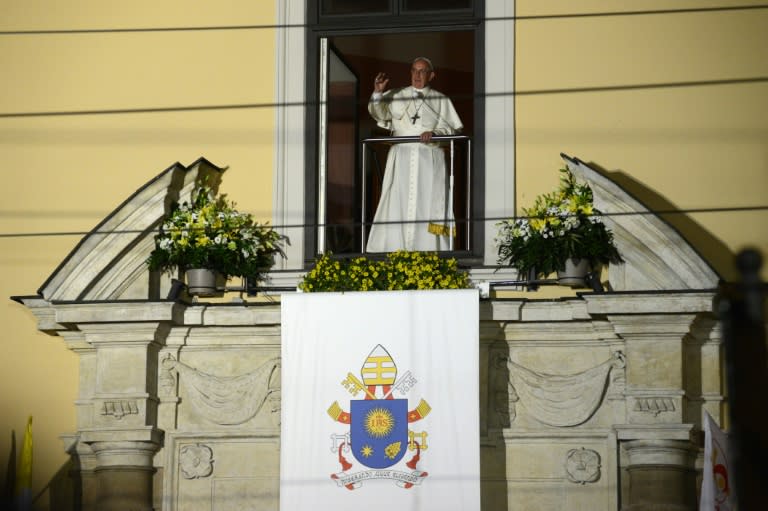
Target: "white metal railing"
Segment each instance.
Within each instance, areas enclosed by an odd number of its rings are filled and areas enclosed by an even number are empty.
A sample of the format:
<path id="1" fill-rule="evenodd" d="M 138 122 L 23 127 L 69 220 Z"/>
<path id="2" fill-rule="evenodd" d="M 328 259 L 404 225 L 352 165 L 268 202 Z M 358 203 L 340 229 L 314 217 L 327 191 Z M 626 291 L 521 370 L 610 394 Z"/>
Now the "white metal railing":
<path id="1" fill-rule="evenodd" d="M 470 251 L 471 235 L 471 137 L 464 135 L 441 135 L 432 137 L 431 142 L 448 143 L 449 147 L 449 167 L 450 171 L 449 178 L 448 209 L 452 214 L 448 232 L 452 234 L 449 238 L 449 249 L 454 251 L 454 239 L 455 221 L 453 217 L 454 187 L 455 149 L 456 142 L 465 142 L 467 148 L 466 155 L 465 220 L 466 227 L 465 250 Z M 396 136 L 392 137 L 374 137 L 362 139 L 362 186 L 361 253 L 366 253 L 366 247 L 367 243 L 366 230 L 368 223 L 366 212 L 367 206 L 366 202 L 367 188 L 367 150 L 369 145 L 379 143 L 390 143 L 390 144 L 419 142 L 420 138 L 416 136 Z"/>

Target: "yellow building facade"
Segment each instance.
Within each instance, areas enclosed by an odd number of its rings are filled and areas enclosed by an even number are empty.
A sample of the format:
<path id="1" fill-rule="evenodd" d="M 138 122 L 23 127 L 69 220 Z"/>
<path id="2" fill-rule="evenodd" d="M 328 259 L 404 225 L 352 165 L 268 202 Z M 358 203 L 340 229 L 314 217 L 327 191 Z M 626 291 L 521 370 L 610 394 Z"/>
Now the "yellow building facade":
<path id="1" fill-rule="evenodd" d="M 304 2 L 229 2 L 192 8 L 185 2 L 136 2 L 123 6 L 91 1 L 30 3 L 4 0 L 0 22 L 0 57 L 4 78 L 0 83 L 0 145 L 6 170 L 5 200 L 0 210 L 0 264 L 4 297 L 34 293 L 82 238 L 129 195 L 176 161 L 188 165 L 202 156 L 218 165 L 229 166 L 221 188 L 240 208 L 281 226 L 293 219 L 286 196 L 296 192 L 290 181 L 293 145 L 303 145 L 303 134 L 291 132 L 291 117 L 303 119 L 303 71 L 284 65 L 304 59 Z M 504 93 L 506 113 L 501 137 L 490 123 L 485 131 L 486 176 L 492 166 L 502 166 L 505 214 L 511 215 L 557 183 L 561 152 L 576 156 L 601 169 L 669 221 L 726 280 L 736 279 L 732 255 L 746 245 L 768 250 L 768 235 L 761 222 L 767 220 L 768 164 L 765 147 L 768 136 L 768 49 L 764 28 L 768 23 L 768 11 L 758 1 L 740 1 L 741 9 L 720 9 L 721 3 L 702 0 L 644 1 L 641 14 L 635 2 L 539 2 L 519 0 L 512 2 L 485 2 L 486 34 L 498 30 L 503 39 L 485 38 L 485 82 L 501 85 L 487 94 Z M 33 495 L 43 492 L 67 459 L 58 435 L 74 430 L 78 382 L 77 358 L 59 339 L 37 332 L 33 316 L 22 306 L 8 299 L 0 312 L 6 326 L 5 353 L 1 360 L 0 453 L 5 468 L 13 430 L 18 442 L 28 415 L 34 416 Z M 300 252 L 283 265 L 300 273 L 302 256 Z M 500 66 L 506 71 L 503 77 L 492 76 Z M 484 258 L 494 259 L 486 242 Z M 568 294 L 571 290 L 559 289 L 546 292 Z"/>

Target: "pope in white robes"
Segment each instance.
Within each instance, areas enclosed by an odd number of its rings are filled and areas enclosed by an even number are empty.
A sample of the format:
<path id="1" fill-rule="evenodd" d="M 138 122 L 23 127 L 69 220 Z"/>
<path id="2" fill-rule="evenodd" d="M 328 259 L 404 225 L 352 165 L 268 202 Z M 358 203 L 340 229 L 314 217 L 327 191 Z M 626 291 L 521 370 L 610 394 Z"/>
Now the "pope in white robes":
<path id="1" fill-rule="evenodd" d="M 382 72 L 375 77 L 374 92 L 369 103 L 369 112 L 380 126 L 390 130 L 393 136 L 418 136 L 421 142 L 393 144 L 389 152 L 382 184 L 382 191 L 367 244 L 367 252 L 389 252 L 401 249 L 426 251 L 449 250 L 453 228 L 453 212 L 449 210 L 448 185 L 444 153 L 439 144 L 431 141 L 433 135 L 455 135 L 464 127 L 450 99 L 428 85 L 435 75 L 431 62 L 422 56 L 413 61 L 411 69 L 411 86 L 387 91 L 388 77 Z"/>

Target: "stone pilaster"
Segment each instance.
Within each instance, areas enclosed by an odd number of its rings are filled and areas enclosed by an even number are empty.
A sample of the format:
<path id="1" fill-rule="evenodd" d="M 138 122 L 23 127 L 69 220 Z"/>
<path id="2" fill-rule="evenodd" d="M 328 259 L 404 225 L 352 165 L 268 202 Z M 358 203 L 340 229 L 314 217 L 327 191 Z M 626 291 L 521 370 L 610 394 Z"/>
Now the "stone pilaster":
<path id="1" fill-rule="evenodd" d="M 685 413 L 686 380 L 684 370 L 686 358 L 685 342 L 696 314 L 638 314 L 634 315 L 609 316 L 610 322 L 625 341 L 627 372 L 626 400 L 627 408 L 627 426 L 615 425 L 621 447 L 626 453 L 626 462 L 622 469 L 628 494 L 623 496 L 622 511 L 694 511 L 696 507 L 695 490 L 695 449 L 690 440 L 693 424 L 684 424 Z"/>
<path id="2" fill-rule="evenodd" d="M 692 440 L 704 405 L 713 404 L 720 398 L 716 364 L 719 360 L 718 342 L 711 316 L 711 292 L 690 292 L 677 295 L 666 293 L 627 293 L 619 300 L 609 300 L 607 296 L 587 296 L 588 310 L 593 314 L 604 314 L 617 334 L 624 340 L 626 360 L 626 424 L 614 424 L 620 449 L 620 472 L 622 479 L 622 511 L 692 511 L 696 509 L 696 460 L 699 448 Z"/>
<path id="3" fill-rule="evenodd" d="M 157 442 L 125 441 L 99 441 L 90 443 L 97 460 L 96 477 L 98 481 L 99 491 L 95 509 L 102 511 L 153 511 L 153 498 L 152 489 L 154 469 L 152 463 L 154 455 L 159 446 Z"/>
<path id="4" fill-rule="evenodd" d="M 159 320 L 133 323 L 90 323 L 77 325 L 93 351 L 92 359 L 88 365 L 91 391 L 89 396 L 80 396 L 83 403 L 88 405 L 89 415 L 80 419 L 80 442 L 89 446 L 93 453 L 94 461 L 92 469 L 97 489 L 94 510 L 123 510 L 150 511 L 153 507 L 153 458 L 162 445 L 162 432 L 157 426 L 158 390 L 157 378 L 158 352 L 163 345 L 169 329 L 168 323 Z"/>
<path id="5" fill-rule="evenodd" d="M 696 510 L 695 475 L 694 467 L 695 451 L 690 442 L 683 440 L 670 440 L 648 439 L 627 441 L 622 444 L 627 456 L 628 461 L 626 469 L 629 475 L 628 489 L 629 487 L 628 505 L 621 507 L 622 511 L 692 511 Z"/>
<path id="6" fill-rule="evenodd" d="M 695 314 L 639 314 L 641 315 L 609 316 L 609 320 L 618 334 L 625 340 L 627 420 L 628 424 L 660 424 L 683 423 L 685 388 L 684 368 L 685 360 L 684 340 L 687 336 L 695 318 Z"/>

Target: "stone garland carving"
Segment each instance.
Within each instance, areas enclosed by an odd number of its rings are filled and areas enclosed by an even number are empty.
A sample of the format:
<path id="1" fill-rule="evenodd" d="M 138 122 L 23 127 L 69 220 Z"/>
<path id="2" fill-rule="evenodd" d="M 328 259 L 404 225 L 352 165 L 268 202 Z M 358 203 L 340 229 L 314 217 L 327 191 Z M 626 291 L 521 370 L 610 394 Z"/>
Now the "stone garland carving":
<path id="1" fill-rule="evenodd" d="M 527 411 L 538 421 L 551 426 L 560 427 L 577 426 L 587 421 L 599 408 L 608 385 L 608 377 L 612 369 L 625 367 L 625 359 L 622 351 L 616 351 L 610 359 L 592 368 L 578 374 L 554 375 L 536 372 L 506 359 L 509 375 L 509 395 L 517 397 L 523 402 Z M 510 410 L 512 417 L 516 416 L 514 410 Z M 514 403 L 510 397 L 510 406 L 514 407 Z"/>
<path id="2" fill-rule="evenodd" d="M 213 423 L 221 425 L 236 425 L 245 423 L 256 415 L 269 397 L 273 412 L 279 411 L 279 406 L 271 395 L 279 393 L 279 378 L 275 378 L 280 365 L 278 357 L 267 361 L 254 371 L 240 376 L 222 377 L 208 374 L 175 360 L 167 359 L 163 362 L 178 372 L 180 384 L 186 392 L 190 405 L 201 415 Z"/>
<path id="3" fill-rule="evenodd" d="M 592 483 L 598 481 L 600 477 L 601 460 L 600 456 L 596 451 L 582 447 L 581 449 L 572 449 L 566 454 L 565 466 L 567 477 L 569 481 L 580 484 Z"/>
<path id="4" fill-rule="evenodd" d="M 208 446 L 200 443 L 193 445 L 186 445 L 181 448 L 179 456 L 179 465 L 182 475 L 186 479 L 195 479 L 209 477 L 213 471 L 213 450 Z"/>
<path id="5" fill-rule="evenodd" d="M 138 414 L 139 412 L 137 402 L 134 400 L 118 400 L 116 401 L 103 401 L 102 406 L 101 415 L 109 415 L 114 416 L 117 420 L 122 419 L 125 415 Z"/>

